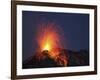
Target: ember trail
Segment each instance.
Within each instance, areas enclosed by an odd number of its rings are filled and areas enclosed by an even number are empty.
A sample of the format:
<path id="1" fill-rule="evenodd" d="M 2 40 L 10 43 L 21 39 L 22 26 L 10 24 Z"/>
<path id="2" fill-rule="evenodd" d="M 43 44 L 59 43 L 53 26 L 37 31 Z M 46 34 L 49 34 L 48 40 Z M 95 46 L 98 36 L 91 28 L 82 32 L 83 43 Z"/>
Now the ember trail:
<path id="1" fill-rule="evenodd" d="M 37 42 L 38 47 L 35 53 L 33 53 L 34 55 L 29 59 L 24 62 L 23 67 L 23 68 L 27 69 L 25 68 L 40 68 L 55 67 L 65 67 L 80 65 L 78 66 L 83 65 L 88 65 L 89 62 L 87 62 L 88 56 L 87 54 L 87 58 L 86 56 L 87 53 L 88 55 L 88 51 L 84 50 L 81 50 L 77 52 L 75 51 L 73 51 L 66 49 L 64 44 L 66 43 L 64 39 L 65 35 L 64 37 L 63 31 L 60 26 L 57 25 L 53 23 L 43 23 L 45 24 L 41 24 L 37 26 L 36 40 Z M 81 54 L 85 54 L 85 55 L 83 55 Z"/>
<path id="2" fill-rule="evenodd" d="M 23 69 L 36 68 L 61 67 L 66 67 L 83 66 L 89 66 L 89 58 L 90 54 L 89 49 L 89 16 L 88 14 L 72 13 L 63 13 L 49 12 L 27 11 L 23 11 L 23 15 L 22 20 L 23 18 L 22 24 L 23 28 L 22 26 L 22 67 Z"/>
<path id="3" fill-rule="evenodd" d="M 65 54 L 62 53 L 61 48 L 62 50 L 64 46 L 63 43 L 64 45 L 63 41 L 64 43 L 63 39 L 63 35 L 60 27 L 56 25 L 53 23 L 48 23 L 40 25 L 39 26 L 39 27 L 37 31 L 37 41 L 39 46 L 40 52 L 39 52 L 35 55 L 38 55 L 37 59 L 38 57 L 38 60 L 42 61 L 40 60 L 45 60 L 47 57 L 55 62 L 57 65 L 62 66 L 67 66 L 68 61 L 67 60 L 67 56 L 66 58 Z"/>

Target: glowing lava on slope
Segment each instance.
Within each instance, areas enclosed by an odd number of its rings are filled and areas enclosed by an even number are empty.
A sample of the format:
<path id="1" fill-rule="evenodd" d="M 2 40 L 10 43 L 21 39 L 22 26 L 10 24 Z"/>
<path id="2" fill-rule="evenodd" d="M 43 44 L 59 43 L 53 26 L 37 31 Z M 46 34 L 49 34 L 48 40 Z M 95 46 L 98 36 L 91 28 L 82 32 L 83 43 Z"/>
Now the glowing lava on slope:
<path id="1" fill-rule="evenodd" d="M 43 24 L 39 25 L 37 33 L 37 41 L 41 52 L 45 51 L 49 51 L 47 52 L 50 57 L 51 58 L 55 60 L 56 62 L 58 58 L 59 58 L 60 60 L 61 56 L 60 58 L 59 57 L 60 53 L 60 52 L 59 48 L 63 49 L 64 47 L 64 42 L 63 44 L 64 40 L 63 33 L 60 27 L 56 25 L 53 23 L 45 23 L 47 24 Z M 65 60 L 64 61 L 67 65 L 67 61 Z M 43 55 L 43 53 L 39 54 L 42 55 Z M 67 59 L 65 57 L 62 58 Z"/>

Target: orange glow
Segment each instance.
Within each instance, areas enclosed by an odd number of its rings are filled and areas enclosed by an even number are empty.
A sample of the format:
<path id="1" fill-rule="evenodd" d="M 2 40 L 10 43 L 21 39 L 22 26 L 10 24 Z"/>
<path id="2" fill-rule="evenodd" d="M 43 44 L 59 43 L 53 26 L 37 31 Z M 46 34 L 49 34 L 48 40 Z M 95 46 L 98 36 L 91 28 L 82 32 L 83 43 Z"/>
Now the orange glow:
<path id="1" fill-rule="evenodd" d="M 43 24 L 39 25 L 39 27 L 37 33 L 37 40 L 39 47 L 41 51 L 45 50 L 49 50 L 50 51 L 54 49 L 60 47 L 61 49 L 63 45 L 62 44 L 61 38 L 63 41 L 62 34 L 61 32 L 60 34 L 61 30 L 59 27 L 60 26 L 58 26 L 53 23 L 49 23 L 47 24 Z"/>
<path id="2" fill-rule="evenodd" d="M 37 49 L 41 52 L 38 57 L 41 57 L 39 58 L 44 59 L 45 55 L 43 58 L 43 53 L 42 52 L 47 50 L 48 52 L 49 57 L 53 59 L 60 65 L 64 64 L 62 65 L 66 66 L 67 64 L 67 57 L 66 59 L 65 55 L 62 54 L 62 56 L 59 55 L 61 55 L 60 51 L 61 53 L 61 49 L 64 49 L 64 43 L 63 45 L 64 41 L 63 33 L 61 29 L 61 28 L 53 23 L 48 23 L 46 24 L 42 24 L 38 26 L 37 34 L 36 37 L 37 35 L 36 41 L 37 39 L 38 46 L 39 48 Z"/>
<path id="3" fill-rule="evenodd" d="M 49 52 L 50 48 L 50 43 L 48 41 L 45 46 L 44 44 L 44 46 L 43 50 L 48 50 Z"/>

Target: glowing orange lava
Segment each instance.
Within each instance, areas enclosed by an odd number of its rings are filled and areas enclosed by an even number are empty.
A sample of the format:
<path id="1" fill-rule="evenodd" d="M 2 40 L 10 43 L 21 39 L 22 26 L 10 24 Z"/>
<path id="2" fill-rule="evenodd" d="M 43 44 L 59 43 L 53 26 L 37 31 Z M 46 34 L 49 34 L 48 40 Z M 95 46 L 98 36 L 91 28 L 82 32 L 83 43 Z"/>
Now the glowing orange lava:
<path id="1" fill-rule="evenodd" d="M 44 54 L 42 53 L 44 53 L 48 54 L 50 58 L 54 59 L 54 61 L 58 63 L 60 65 L 64 64 L 62 65 L 66 66 L 67 64 L 67 59 L 65 55 L 62 53 L 61 55 L 61 49 L 64 49 L 64 43 L 63 45 L 64 41 L 63 33 L 61 29 L 61 28 L 53 23 L 45 23 L 47 24 L 42 24 L 38 26 L 37 34 L 37 38 L 36 38 L 39 48 L 38 49 L 40 52 L 39 56 L 38 57 L 38 58 L 43 59 L 45 59 L 45 56 L 43 56 Z"/>
<path id="2" fill-rule="evenodd" d="M 50 44 L 51 43 L 47 42 L 44 47 L 43 50 L 48 50 L 49 51 L 51 47 L 50 48 Z"/>
<path id="3" fill-rule="evenodd" d="M 54 23 L 42 24 L 42 25 L 39 25 L 38 35 L 37 35 L 38 37 L 37 37 L 38 45 L 39 45 L 40 49 L 42 52 L 43 50 L 47 50 L 51 52 L 52 50 L 54 51 L 54 49 L 58 48 L 58 47 L 62 47 L 63 45 L 62 45 L 62 40 L 64 39 L 62 38 L 62 34 L 60 33 L 61 32 L 61 29 L 59 28 L 60 27 L 54 24 Z M 62 40 L 61 39 L 62 39 Z M 57 50 L 56 50 L 57 51 Z"/>

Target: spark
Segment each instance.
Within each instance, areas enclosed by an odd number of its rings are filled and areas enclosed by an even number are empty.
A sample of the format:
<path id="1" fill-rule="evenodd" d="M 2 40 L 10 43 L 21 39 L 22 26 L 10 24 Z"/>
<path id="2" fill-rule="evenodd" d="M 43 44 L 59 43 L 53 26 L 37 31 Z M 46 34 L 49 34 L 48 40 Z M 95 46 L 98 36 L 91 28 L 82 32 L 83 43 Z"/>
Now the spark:
<path id="1" fill-rule="evenodd" d="M 38 26 L 37 34 L 37 38 L 36 38 L 39 48 L 37 49 L 41 49 L 39 51 L 41 52 L 38 57 L 42 59 L 45 59 L 45 56 L 43 56 L 45 52 L 48 56 L 49 55 L 50 58 L 54 59 L 55 62 L 62 66 L 62 65 L 65 66 L 67 65 L 67 59 L 65 55 L 63 54 L 61 54 L 61 49 L 64 49 L 65 45 L 64 44 L 64 39 L 63 32 L 61 28 L 62 27 L 60 27 L 57 25 L 53 23 L 47 23 L 43 24 L 43 23 Z"/>

